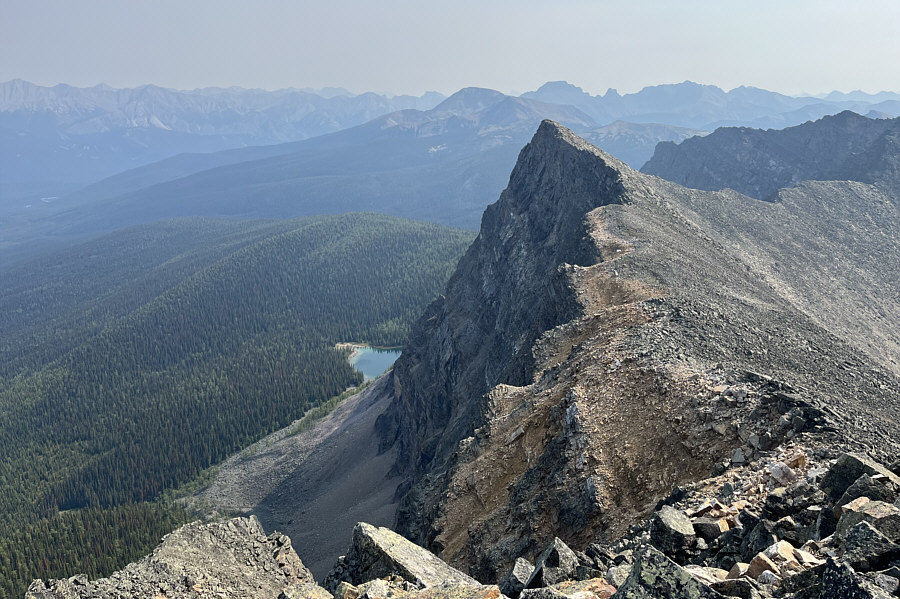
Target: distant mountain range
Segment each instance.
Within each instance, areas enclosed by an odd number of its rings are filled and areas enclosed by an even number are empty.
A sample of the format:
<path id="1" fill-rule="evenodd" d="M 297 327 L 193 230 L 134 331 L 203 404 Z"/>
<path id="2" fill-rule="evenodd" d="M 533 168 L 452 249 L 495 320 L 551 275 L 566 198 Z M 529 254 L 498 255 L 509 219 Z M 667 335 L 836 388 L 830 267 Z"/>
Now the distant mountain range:
<path id="1" fill-rule="evenodd" d="M 370 94 L 353 95 L 343 89 L 262 91 L 233 88 L 178 91 L 149 86 L 126 90 L 107 88 L 41 87 L 17 80 L 0 85 L 0 244 L 3 262 L 14 260 L 33 247 L 160 219 L 184 216 L 222 216 L 248 218 L 288 217 L 367 210 L 477 229 L 483 208 L 499 195 L 520 150 L 542 119 L 556 120 L 637 169 L 649 159 L 660 141 L 678 142 L 708 133 L 717 123 L 787 125 L 848 109 L 880 117 L 900 114 L 898 94 L 832 94 L 825 98 L 794 98 L 754 88 L 738 88 L 729 92 L 689 82 L 649 87 L 635 94 L 591 96 L 572 84 L 557 81 L 516 98 L 488 89 L 466 88 L 445 99 L 438 95 L 388 97 Z"/>
<path id="2" fill-rule="evenodd" d="M 849 109 L 865 116 L 874 111 L 874 116 L 900 116 L 900 94 L 887 91 L 872 95 L 861 92 L 843 93 L 833 92 L 824 98 L 806 97 L 793 97 L 753 87 L 742 86 L 727 92 L 715 86 L 703 85 L 688 81 L 677 84 L 650 86 L 632 94 L 621 95 L 612 88 L 603 95 L 592 96 L 578 87 L 563 81 L 546 83 L 536 91 L 526 93 L 521 96 L 546 102 L 574 105 L 600 123 L 622 120 L 640 123 L 657 123 L 709 130 L 724 126 L 750 126 L 758 128 L 781 128 L 798 124 Z"/>
<path id="3" fill-rule="evenodd" d="M 644 162 L 660 139 L 680 141 L 701 131 L 658 125 L 619 123 L 597 128 L 595 121 L 575 107 L 510 96 L 491 90 L 466 87 L 427 112 L 413 109 L 392 112 L 355 127 L 302 141 L 272 146 L 242 148 L 207 154 L 184 154 L 118 174 L 61 199 L 34 201 L 11 210 L 2 236 L 8 245 L 45 236 L 56 238 L 78 237 L 165 218 L 196 215 L 260 218 L 287 217 L 366 210 L 477 229 L 484 209 L 502 190 L 519 151 L 542 120 L 549 117 L 578 131 L 598 143 L 611 146 L 638 163 Z"/>
<path id="4" fill-rule="evenodd" d="M 102 85 L 84 89 L 65 85 L 42 87 L 18 79 L 0 84 L 0 162 L 3 197 L 18 198 L 62 194 L 115 173 L 185 152 L 208 152 L 251 145 L 265 145 L 304 139 L 360 124 L 386 113 L 406 108 L 429 109 L 445 98 L 432 91 L 420 97 L 406 96 L 389 97 L 372 93 L 354 95 L 344 90 L 252 90 L 237 88 L 210 88 L 187 91 L 173 90 L 150 85 L 129 89 L 115 89 Z"/>
<path id="5" fill-rule="evenodd" d="M 0 84 L 0 208 L 60 196 L 119 172 L 187 152 L 206 153 L 235 148 L 298 141 L 359 125 L 391 112 L 409 109 L 429 111 L 445 98 L 433 91 L 419 97 L 382 95 L 373 93 L 353 94 L 342 88 L 266 90 L 210 88 L 182 91 L 147 85 L 129 89 L 115 89 L 102 85 L 82 89 L 62 84 L 47 88 L 17 79 Z M 796 98 L 755 88 L 742 87 L 726 92 L 717 87 L 689 82 L 648 87 L 637 93 L 622 95 L 611 89 L 604 96 L 592 96 L 567 82 L 550 82 L 521 98 L 578 108 L 588 125 L 578 132 L 638 168 L 651 154 L 655 141 L 684 139 L 682 131 L 646 134 L 645 130 L 622 137 L 621 130 L 610 139 L 603 131 L 592 136 L 588 131 L 609 126 L 618 121 L 672 126 L 704 131 L 727 125 L 781 128 L 847 110 L 878 116 L 900 116 L 900 94 L 885 92 L 874 94 L 834 92 L 823 98 Z M 506 124 L 518 117 L 512 112 L 506 116 Z"/>

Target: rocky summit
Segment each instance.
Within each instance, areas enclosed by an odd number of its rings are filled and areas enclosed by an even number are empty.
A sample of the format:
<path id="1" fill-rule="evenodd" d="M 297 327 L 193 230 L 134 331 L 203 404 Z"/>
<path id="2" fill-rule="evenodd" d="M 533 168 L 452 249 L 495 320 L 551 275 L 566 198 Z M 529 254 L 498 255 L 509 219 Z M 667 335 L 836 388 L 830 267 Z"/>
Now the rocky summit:
<path id="1" fill-rule="evenodd" d="M 291 561 L 291 578 L 263 565 L 258 576 L 280 575 L 279 583 L 254 597 L 328 592 L 341 599 L 396 597 L 651 598 L 716 597 L 817 599 L 896 596 L 900 578 L 900 464 L 897 448 L 900 412 L 900 255 L 896 190 L 879 174 L 868 180 L 804 181 L 764 201 L 732 191 L 700 191 L 633 170 L 556 123 L 545 121 L 521 153 L 506 190 L 484 213 L 480 232 L 440 297 L 422 315 L 394 369 L 360 398 L 298 438 L 310 454 L 356 455 L 364 491 L 322 477 L 314 491 L 279 495 L 278 529 L 311 541 L 296 546 L 299 559 L 336 564 L 315 570 L 324 588 L 313 587 Z M 394 531 L 350 521 L 351 510 L 322 510 L 321 497 L 355 506 L 385 495 L 377 513 L 395 508 Z M 85 596 L 122 578 L 134 565 L 106 580 L 35 582 L 31 596 Z M 297 488 L 313 474 L 301 464 L 279 475 L 282 489 Z M 344 556 L 324 555 L 315 539 L 351 539 Z M 249 543 L 273 543 L 257 531 Z"/>

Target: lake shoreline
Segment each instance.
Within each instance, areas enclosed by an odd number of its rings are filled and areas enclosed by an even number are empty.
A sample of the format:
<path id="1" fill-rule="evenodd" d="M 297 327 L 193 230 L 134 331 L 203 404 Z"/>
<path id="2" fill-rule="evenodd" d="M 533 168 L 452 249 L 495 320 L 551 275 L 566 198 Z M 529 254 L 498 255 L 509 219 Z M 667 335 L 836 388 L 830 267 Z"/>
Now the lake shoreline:
<path id="1" fill-rule="evenodd" d="M 337 350 L 351 350 L 347 358 L 351 366 L 364 374 L 365 380 L 372 380 L 390 368 L 402 351 L 402 347 L 380 347 L 354 342 L 344 342 L 334 345 Z M 373 355 L 379 354 L 392 354 L 392 358 L 373 369 Z"/>
<path id="2" fill-rule="evenodd" d="M 347 359 L 352 362 L 360 354 L 360 350 L 365 349 L 372 349 L 378 351 L 402 351 L 403 347 L 399 346 L 393 347 L 374 346 L 366 344 L 353 342 L 340 342 L 335 345 L 335 349 L 341 350 L 344 349 L 350 349 L 351 351 Z"/>

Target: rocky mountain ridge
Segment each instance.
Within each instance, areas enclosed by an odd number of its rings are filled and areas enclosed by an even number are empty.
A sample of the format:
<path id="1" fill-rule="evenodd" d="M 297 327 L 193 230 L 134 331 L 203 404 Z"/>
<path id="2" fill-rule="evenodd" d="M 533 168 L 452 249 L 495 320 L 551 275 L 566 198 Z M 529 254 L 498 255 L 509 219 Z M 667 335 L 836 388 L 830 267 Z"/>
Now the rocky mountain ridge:
<path id="1" fill-rule="evenodd" d="M 478 575 L 497 574 L 489 569 L 548 541 L 549 530 L 569 541 L 583 542 L 637 515 L 672 486 L 711 470 L 716 458 L 741 445 L 740 436 L 770 433 L 768 424 L 754 434 L 741 421 L 754 410 L 752 404 L 737 405 L 724 439 L 698 410 L 716 378 L 753 370 L 800 388 L 804 403 L 820 403 L 839 416 L 849 437 L 883 457 L 890 453 L 896 420 L 897 375 L 849 346 L 839 326 L 824 329 L 813 305 L 799 306 L 785 285 L 768 279 L 753 259 L 732 246 L 701 207 L 731 204 L 735 211 L 764 209 L 763 203 L 735 194 L 712 194 L 686 189 L 636 172 L 558 126 L 545 122 L 523 152 L 501 199 L 486 211 L 481 233 L 459 265 L 444 298 L 427 310 L 394 369 L 395 401 L 382 420 L 386 443 L 399 442 L 401 467 L 419 471 L 397 514 L 401 532 Z M 887 216 L 859 243 L 886 256 L 897 256 L 895 218 Z M 821 239 L 828 212 L 815 214 L 810 229 L 792 228 L 793 246 L 807 240 L 826 245 Z M 822 190 L 795 190 L 806 199 L 795 208 L 800 214 L 821 198 Z M 858 203 L 861 199 L 831 188 L 824 191 L 831 203 Z M 767 258 L 788 261 L 792 249 L 775 247 Z M 856 315 L 838 300 L 830 307 L 852 321 Z M 744 224 L 728 223 L 741 231 L 765 220 L 748 218 Z M 878 309 L 894 314 L 895 303 L 887 297 Z M 886 293 L 894 294 L 896 278 L 887 277 Z M 809 269 L 827 267 L 817 253 Z M 855 268 L 867 273 L 879 267 L 862 263 Z M 885 201 L 875 192 L 872 206 Z M 662 456 L 656 447 L 674 448 Z"/>
<path id="2" fill-rule="evenodd" d="M 721 128 L 706 137 L 695 137 L 679 143 L 663 142 L 658 145 L 653 156 L 642 168 L 642 172 L 653 174 L 691 188 L 710 190 L 730 188 L 758 199 L 771 200 L 778 189 L 792 187 L 806 180 L 851 180 L 875 184 L 896 191 L 900 188 L 900 178 L 897 163 L 897 147 L 900 136 L 900 119 L 870 119 L 845 110 L 839 114 L 781 130 L 764 130 L 744 128 Z"/>

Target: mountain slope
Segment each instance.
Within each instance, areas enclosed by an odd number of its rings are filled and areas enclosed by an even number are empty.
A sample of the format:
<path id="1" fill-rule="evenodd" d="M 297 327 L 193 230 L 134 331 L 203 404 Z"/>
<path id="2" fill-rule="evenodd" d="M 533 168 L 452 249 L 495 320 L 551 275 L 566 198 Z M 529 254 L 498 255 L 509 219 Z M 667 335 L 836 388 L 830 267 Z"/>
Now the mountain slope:
<path id="1" fill-rule="evenodd" d="M 501 192 L 518 151 L 544 117 L 562 121 L 638 165 L 648 158 L 659 139 L 679 140 L 699 132 L 660 125 L 623 123 L 597 128 L 593 121 L 575 108 L 506 96 L 490 89 L 463 89 L 431 111 L 407 110 L 386 115 L 362 126 L 300 142 L 206 154 L 182 155 L 116 175 L 68 196 L 28 207 L 7 220 L 3 233 L 8 261 L 38 246 L 152 220 L 182 216 L 285 217 L 363 210 L 406 216 L 475 229 L 485 206 Z"/>
<path id="2" fill-rule="evenodd" d="M 721 128 L 706 137 L 688 139 L 679 144 L 664 142 L 658 145 L 653 156 L 641 170 L 692 188 L 710 190 L 730 188 L 759 199 L 769 199 L 779 189 L 793 186 L 804 180 L 853 180 L 869 183 L 877 183 L 900 189 L 896 165 L 896 140 L 900 132 L 900 119 L 871 119 L 846 111 L 836 115 L 782 130 L 763 130 L 743 128 Z M 885 160 L 894 160 L 894 166 L 886 165 Z"/>
<path id="3" fill-rule="evenodd" d="M 269 148 L 253 148 L 205 157 L 185 156 L 118 177 L 38 209 L 34 207 L 9 220 L 3 232 L 9 255 L 18 249 L 14 245 L 38 238 L 48 240 L 94 234 L 144 222 L 183 216 L 219 216 L 253 218 L 279 218 L 358 211 L 371 211 L 417 218 L 475 229 L 484 207 L 498 194 L 518 151 L 542 118 L 552 117 L 575 126 L 592 127 L 592 121 L 574 108 L 518 99 L 488 90 L 464 89 L 429 112 L 410 110 L 392 113 L 361 126 L 306 141 Z M 211 163 L 215 168 L 197 171 Z"/>

